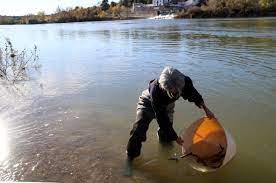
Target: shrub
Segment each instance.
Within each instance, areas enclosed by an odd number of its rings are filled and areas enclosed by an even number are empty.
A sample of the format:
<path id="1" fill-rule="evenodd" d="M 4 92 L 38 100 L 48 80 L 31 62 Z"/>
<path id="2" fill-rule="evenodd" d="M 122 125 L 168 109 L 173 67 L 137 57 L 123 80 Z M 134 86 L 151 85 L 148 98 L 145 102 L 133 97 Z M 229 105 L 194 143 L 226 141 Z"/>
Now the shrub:
<path id="1" fill-rule="evenodd" d="M 29 79 L 28 78 L 28 71 L 32 68 L 37 67 L 39 66 L 37 62 L 38 60 L 37 48 L 35 45 L 34 48 L 31 52 L 27 52 L 25 49 L 21 51 L 16 50 L 9 39 L 6 39 L 5 45 L 3 49 L 1 47 L 0 50 L 0 79 L 3 80 L 13 82 L 25 80 Z"/>

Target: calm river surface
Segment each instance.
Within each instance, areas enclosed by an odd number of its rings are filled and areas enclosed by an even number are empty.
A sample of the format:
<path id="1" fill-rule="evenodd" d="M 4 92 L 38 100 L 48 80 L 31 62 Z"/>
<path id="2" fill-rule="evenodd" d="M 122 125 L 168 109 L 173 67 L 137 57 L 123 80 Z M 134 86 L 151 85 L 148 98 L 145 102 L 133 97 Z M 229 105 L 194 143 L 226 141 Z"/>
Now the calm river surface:
<path id="1" fill-rule="evenodd" d="M 17 49 L 31 49 L 34 44 L 38 45 L 41 68 L 31 76 L 31 80 L 20 83 L 12 87 L 1 84 L 0 90 L 0 180 L 83 182 L 158 182 L 162 183 L 177 182 L 276 182 L 276 132 L 276 18 L 260 18 L 256 19 L 157 20 L 142 20 L 34 25 L 20 25 L 0 26 L 0 39 L 2 48 L 5 37 L 9 37 Z M 190 168 L 185 160 L 175 162 L 166 160 L 170 155 L 181 150 L 178 146 L 170 147 L 161 147 L 156 137 L 157 121 L 153 121 L 148 132 L 148 139 L 143 146 L 143 155 L 135 162 L 133 177 L 123 177 L 122 173 L 125 157 L 125 148 L 135 116 L 136 103 L 141 91 L 147 87 L 149 80 L 156 78 L 166 65 L 173 66 L 192 78 L 195 86 L 203 96 L 206 103 L 224 125 L 232 134 L 237 144 L 237 155 L 229 164 L 216 172 L 208 174 L 202 174 Z M 177 102 L 174 124 L 177 133 L 202 116 L 203 112 L 190 103 L 182 99 Z"/>

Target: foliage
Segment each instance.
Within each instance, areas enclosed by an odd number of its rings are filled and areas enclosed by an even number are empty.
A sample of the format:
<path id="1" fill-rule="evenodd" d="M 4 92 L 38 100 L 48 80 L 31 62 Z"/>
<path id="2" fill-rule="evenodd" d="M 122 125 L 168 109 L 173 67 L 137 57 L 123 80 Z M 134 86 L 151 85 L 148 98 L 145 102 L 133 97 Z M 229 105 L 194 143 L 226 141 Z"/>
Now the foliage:
<path id="1" fill-rule="evenodd" d="M 259 4 L 262 9 L 273 10 L 275 11 L 276 9 L 276 1 L 274 0 L 259 0 Z"/>
<path id="2" fill-rule="evenodd" d="M 112 17 L 116 17 L 114 18 L 118 17 L 116 18 L 121 18 L 122 7 L 119 5 L 117 5 L 113 7 L 111 6 L 109 10 L 112 15 Z"/>
<path id="3" fill-rule="evenodd" d="M 178 13 L 178 17 L 188 18 L 199 17 L 242 17 L 255 16 L 276 15 L 272 13 L 274 12 L 275 14 L 276 10 L 276 0 L 210 0 L 205 4 L 198 8 L 193 7 L 186 10 L 182 10 L 182 11 Z"/>
<path id="4" fill-rule="evenodd" d="M 75 22 L 90 21 L 94 21 L 112 19 L 123 18 L 122 13 L 123 9 L 120 4 L 112 3 L 112 7 L 111 5 L 107 10 L 103 10 L 103 9 L 104 8 L 95 6 L 86 8 L 80 7 L 70 8 L 66 8 L 68 9 L 64 10 L 58 7 L 55 13 L 50 15 L 45 15 L 45 13 L 43 12 L 39 12 L 35 15 L 15 16 L 0 16 L 0 24 L 31 24 L 52 23 L 58 23 Z"/>
<path id="5" fill-rule="evenodd" d="M 111 8 L 117 6 L 119 4 L 113 1 L 110 3 L 110 6 Z"/>
<path id="6" fill-rule="evenodd" d="M 108 4 L 108 0 L 102 0 L 101 6 L 100 4 L 102 10 L 105 11 L 107 11 L 109 9 L 110 5 Z"/>
<path id="7" fill-rule="evenodd" d="M 134 2 L 137 3 L 143 3 L 145 4 L 152 3 L 152 0 L 120 0 L 118 3 L 112 2 L 108 5 L 108 0 L 102 0 L 101 6 L 95 6 L 86 8 L 80 7 L 71 8 L 63 9 L 57 6 L 56 12 L 50 15 L 47 15 L 43 12 L 39 12 L 35 15 L 15 16 L 0 16 L 0 24 L 30 24 L 53 23 L 79 22 L 86 21 L 110 20 L 112 19 L 122 19 L 129 18 L 129 10 Z M 246 16 L 276 16 L 276 0 L 207 0 L 202 0 L 203 4 L 199 7 L 192 7 L 178 12 L 178 18 L 190 18 L 197 17 L 201 18 L 208 17 L 239 17 Z"/>

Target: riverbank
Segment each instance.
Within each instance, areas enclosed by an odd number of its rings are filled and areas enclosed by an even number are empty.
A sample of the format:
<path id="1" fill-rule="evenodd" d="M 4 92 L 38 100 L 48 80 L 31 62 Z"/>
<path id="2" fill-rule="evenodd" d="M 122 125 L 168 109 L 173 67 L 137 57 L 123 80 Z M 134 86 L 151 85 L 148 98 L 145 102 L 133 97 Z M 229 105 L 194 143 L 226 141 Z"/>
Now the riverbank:
<path id="1" fill-rule="evenodd" d="M 82 22 L 91 21 L 102 21 L 123 20 L 140 19 L 149 18 L 154 15 L 154 12 L 150 14 L 143 12 L 138 13 L 132 10 L 131 5 L 130 7 L 124 6 L 117 4 L 118 5 L 110 6 L 104 10 L 103 7 L 96 6 L 85 8 L 80 7 L 70 8 L 63 10 L 58 9 L 54 14 L 47 15 L 43 12 L 39 12 L 35 15 L 15 16 L 0 16 L 0 25 L 23 24 L 34 24 L 57 23 Z M 195 6 L 187 8 L 180 10 L 173 10 L 174 14 L 176 14 L 176 18 L 222 18 L 245 17 L 249 18 L 252 17 L 276 17 L 276 3 L 268 0 L 254 0 L 250 1 L 242 0 L 223 0 L 219 1 L 215 0 L 210 0 L 200 6 Z M 169 7 L 165 7 L 170 11 Z"/>
<path id="2" fill-rule="evenodd" d="M 147 16 L 140 15 L 136 15 L 131 12 L 131 8 L 117 5 L 118 6 L 111 7 L 107 10 L 102 10 L 101 7 L 90 7 L 88 8 L 76 7 L 73 9 L 59 10 L 53 14 L 47 15 L 43 12 L 39 12 L 35 15 L 15 16 L 0 16 L 0 25 L 26 24 L 34 24 L 57 23 L 63 23 L 78 22 L 95 21 L 99 21 L 122 20 L 128 20 L 142 18 L 147 18 Z"/>
<path id="3" fill-rule="evenodd" d="M 276 12 L 251 12 L 239 14 L 225 14 L 224 12 L 220 12 L 214 13 L 210 11 L 206 11 L 201 9 L 197 7 L 192 9 L 186 10 L 184 10 L 180 12 L 176 13 L 176 17 L 174 18 L 182 19 L 189 18 L 187 19 L 198 18 L 249 18 L 266 17 L 276 17 Z"/>
<path id="4" fill-rule="evenodd" d="M 142 16 L 132 16 L 130 17 L 112 18 L 99 18 L 83 20 L 69 21 L 63 21 L 45 22 L 38 22 L 20 23 L 2 23 L 1 21 L 0 25 L 21 25 L 40 24 L 45 24 L 64 23 L 75 23 L 80 22 L 103 21 L 113 21 L 126 20 L 145 19 L 151 18 L 152 17 Z M 187 19 L 200 18 L 204 19 L 213 18 L 253 18 L 272 17 L 276 17 L 276 13 L 266 14 L 267 15 L 241 16 L 226 16 L 228 17 L 222 16 L 214 16 L 206 14 L 200 14 L 196 12 L 190 13 L 182 12 L 180 12 L 176 14 L 175 19 Z M 1 20 L 1 16 L 0 18 Z"/>

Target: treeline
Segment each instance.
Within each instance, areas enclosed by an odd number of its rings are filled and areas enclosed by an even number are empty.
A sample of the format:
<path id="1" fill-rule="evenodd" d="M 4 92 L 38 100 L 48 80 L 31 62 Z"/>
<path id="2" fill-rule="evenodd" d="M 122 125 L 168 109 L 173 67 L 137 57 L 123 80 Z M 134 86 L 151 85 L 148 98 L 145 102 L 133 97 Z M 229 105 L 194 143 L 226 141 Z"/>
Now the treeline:
<path id="1" fill-rule="evenodd" d="M 276 16 L 276 0 L 207 0 L 209 1 L 205 1 L 205 3 L 198 7 L 193 7 L 186 9 L 183 10 L 177 14 L 178 19 L 179 18 L 198 18 L 221 17 L 244 17 L 267 16 Z"/>
<path id="2" fill-rule="evenodd" d="M 147 4 L 151 4 L 152 2 L 152 0 L 120 0 L 119 3 L 120 4 L 124 6 L 128 7 L 132 6 L 133 3 L 138 3 Z"/>
<path id="3" fill-rule="evenodd" d="M 120 19 L 127 19 L 134 18 L 131 12 L 131 7 L 133 3 L 142 3 L 147 4 L 152 3 L 152 0 L 120 0 L 119 3 L 113 2 L 108 3 L 108 0 L 103 0 L 99 6 L 88 7 L 88 8 L 79 7 L 63 9 L 57 8 L 56 12 L 47 16 L 44 12 L 39 12 L 35 15 L 32 14 L 24 16 L 0 16 L 0 24 L 30 24 L 53 23 L 80 22 L 85 21 L 115 20 Z M 219 17 L 238 17 L 261 16 L 270 16 L 268 15 L 276 16 L 276 0 L 202 0 L 206 3 L 201 4 L 201 6 L 192 7 L 187 9 L 180 10 L 177 14 L 177 18 L 196 18 Z"/>
<path id="4" fill-rule="evenodd" d="M 44 12 L 39 12 L 35 15 L 32 14 L 23 16 L 0 16 L 0 24 L 31 24 L 54 23 L 62 23 L 71 22 L 94 21 L 108 20 L 119 19 L 123 19 L 130 18 L 130 0 L 127 4 L 127 0 L 122 0 L 118 3 L 114 2 L 109 3 L 108 0 L 102 0 L 100 6 L 96 6 L 85 8 L 81 7 L 69 8 L 65 9 L 57 8 L 56 12 L 47 16 Z M 140 0 L 135 1 L 137 2 Z"/>

